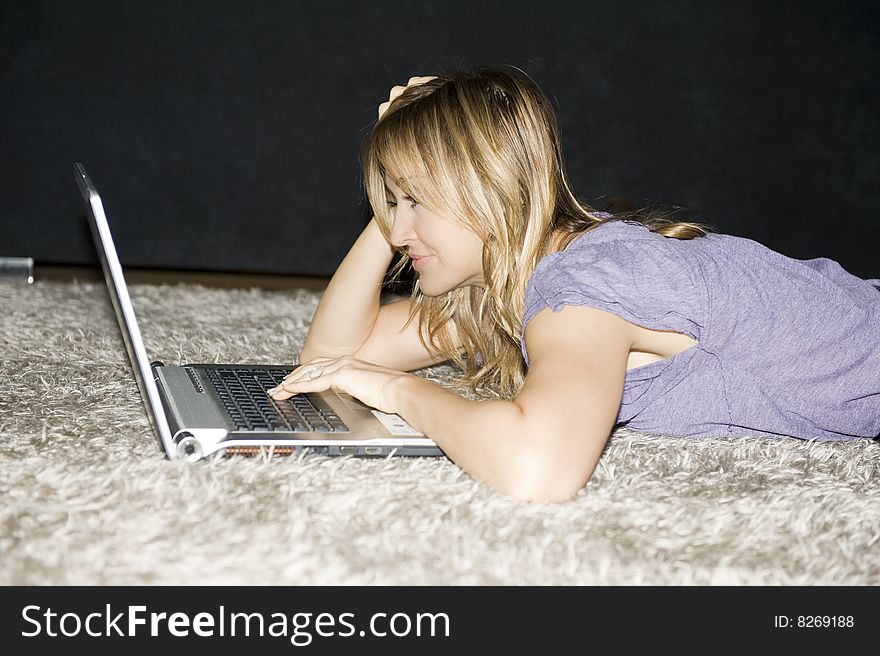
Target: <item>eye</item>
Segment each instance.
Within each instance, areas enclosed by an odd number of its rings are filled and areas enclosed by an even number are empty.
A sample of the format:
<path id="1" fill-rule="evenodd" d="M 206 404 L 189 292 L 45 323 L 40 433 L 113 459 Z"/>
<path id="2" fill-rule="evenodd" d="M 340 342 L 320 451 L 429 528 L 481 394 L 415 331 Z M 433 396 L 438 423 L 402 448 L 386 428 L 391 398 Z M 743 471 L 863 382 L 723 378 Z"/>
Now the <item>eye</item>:
<path id="1" fill-rule="evenodd" d="M 418 202 L 408 196 L 404 196 L 403 199 L 406 200 L 412 201 L 411 204 L 411 209 L 415 209 L 416 205 L 418 205 Z M 397 204 L 395 201 L 391 200 L 387 200 L 387 204 L 392 207 L 396 206 Z"/>

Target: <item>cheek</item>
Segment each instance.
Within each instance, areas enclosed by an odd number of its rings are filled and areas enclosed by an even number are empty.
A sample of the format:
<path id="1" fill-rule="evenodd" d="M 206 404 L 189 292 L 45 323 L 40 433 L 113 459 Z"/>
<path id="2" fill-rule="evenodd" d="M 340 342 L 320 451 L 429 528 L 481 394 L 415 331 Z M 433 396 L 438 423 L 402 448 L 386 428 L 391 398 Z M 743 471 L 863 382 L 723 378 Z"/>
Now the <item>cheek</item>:
<path id="1" fill-rule="evenodd" d="M 419 231 L 419 237 L 432 251 L 435 255 L 449 266 L 471 269 L 475 263 L 481 267 L 482 261 L 483 246 L 482 242 L 472 231 L 457 225 L 450 225 L 439 220 L 424 223 Z"/>
<path id="2" fill-rule="evenodd" d="M 459 236 L 453 247 L 447 250 L 447 255 L 453 257 L 460 266 L 466 268 L 471 269 L 475 266 L 482 266 L 482 254 L 483 250 L 481 242 L 475 240 L 471 234 L 467 236 Z"/>
<path id="3" fill-rule="evenodd" d="M 475 259 L 481 266 L 483 256 L 484 246 L 483 242 L 479 238 L 472 234 L 471 233 L 468 245 L 468 249 L 472 259 Z"/>

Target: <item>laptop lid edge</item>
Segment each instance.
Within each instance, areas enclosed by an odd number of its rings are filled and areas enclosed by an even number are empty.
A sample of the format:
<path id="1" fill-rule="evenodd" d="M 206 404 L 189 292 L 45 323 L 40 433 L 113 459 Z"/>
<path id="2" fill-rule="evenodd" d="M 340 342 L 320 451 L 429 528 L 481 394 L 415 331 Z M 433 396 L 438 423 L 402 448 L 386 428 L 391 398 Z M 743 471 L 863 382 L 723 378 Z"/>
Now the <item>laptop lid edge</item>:
<path id="1" fill-rule="evenodd" d="M 150 423 L 168 459 L 176 459 L 177 453 L 152 368 L 148 359 L 134 311 L 100 196 L 82 164 L 77 161 L 74 165 L 75 178 L 88 210 L 86 214 L 120 329 Z"/>

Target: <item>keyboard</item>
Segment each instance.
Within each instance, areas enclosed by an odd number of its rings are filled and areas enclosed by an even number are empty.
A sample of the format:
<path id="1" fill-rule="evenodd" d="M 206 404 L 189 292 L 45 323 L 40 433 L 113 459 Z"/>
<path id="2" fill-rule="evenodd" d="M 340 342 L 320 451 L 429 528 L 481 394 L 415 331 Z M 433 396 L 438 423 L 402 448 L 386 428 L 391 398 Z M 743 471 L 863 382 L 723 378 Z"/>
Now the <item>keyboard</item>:
<path id="1" fill-rule="evenodd" d="M 217 367 L 203 369 L 237 431 L 342 433 L 350 431 L 348 427 L 325 400 L 316 394 L 299 394 L 284 401 L 275 401 L 265 391 L 280 384 L 289 370 L 279 369 L 253 369 Z"/>

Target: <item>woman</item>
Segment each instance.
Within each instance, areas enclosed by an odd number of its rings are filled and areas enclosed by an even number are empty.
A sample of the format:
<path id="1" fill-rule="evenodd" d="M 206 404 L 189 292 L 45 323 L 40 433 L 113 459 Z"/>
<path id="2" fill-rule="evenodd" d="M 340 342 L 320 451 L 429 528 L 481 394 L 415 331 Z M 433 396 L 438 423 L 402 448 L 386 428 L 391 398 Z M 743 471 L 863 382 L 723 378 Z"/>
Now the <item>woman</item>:
<path id="1" fill-rule="evenodd" d="M 527 75 L 512 67 L 411 78 L 407 87 L 394 87 L 362 149 L 364 180 L 374 216 L 335 273 L 316 310 L 298 367 L 270 394 L 277 400 L 334 387 L 382 411 L 397 413 L 432 439 L 465 471 L 506 493 L 534 502 L 570 499 L 588 481 L 615 425 L 672 436 L 783 436 L 823 440 L 869 439 L 880 433 L 880 309 L 880 280 L 862 281 L 829 259 L 793 260 L 748 239 L 718 234 L 702 224 L 674 221 L 656 211 L 600 212 L 574 197 L 566 178 L 556 118 L 547 97 Z M 460 380 L 483 399 L 475 402 L 409 372 L 448 359 L 464 370 Z M 411 298 L 379 307 L 380 288 L 397 252 L 404 256 L 391 273 L 395 280 L 409 262 L 418 274 Z"/>

